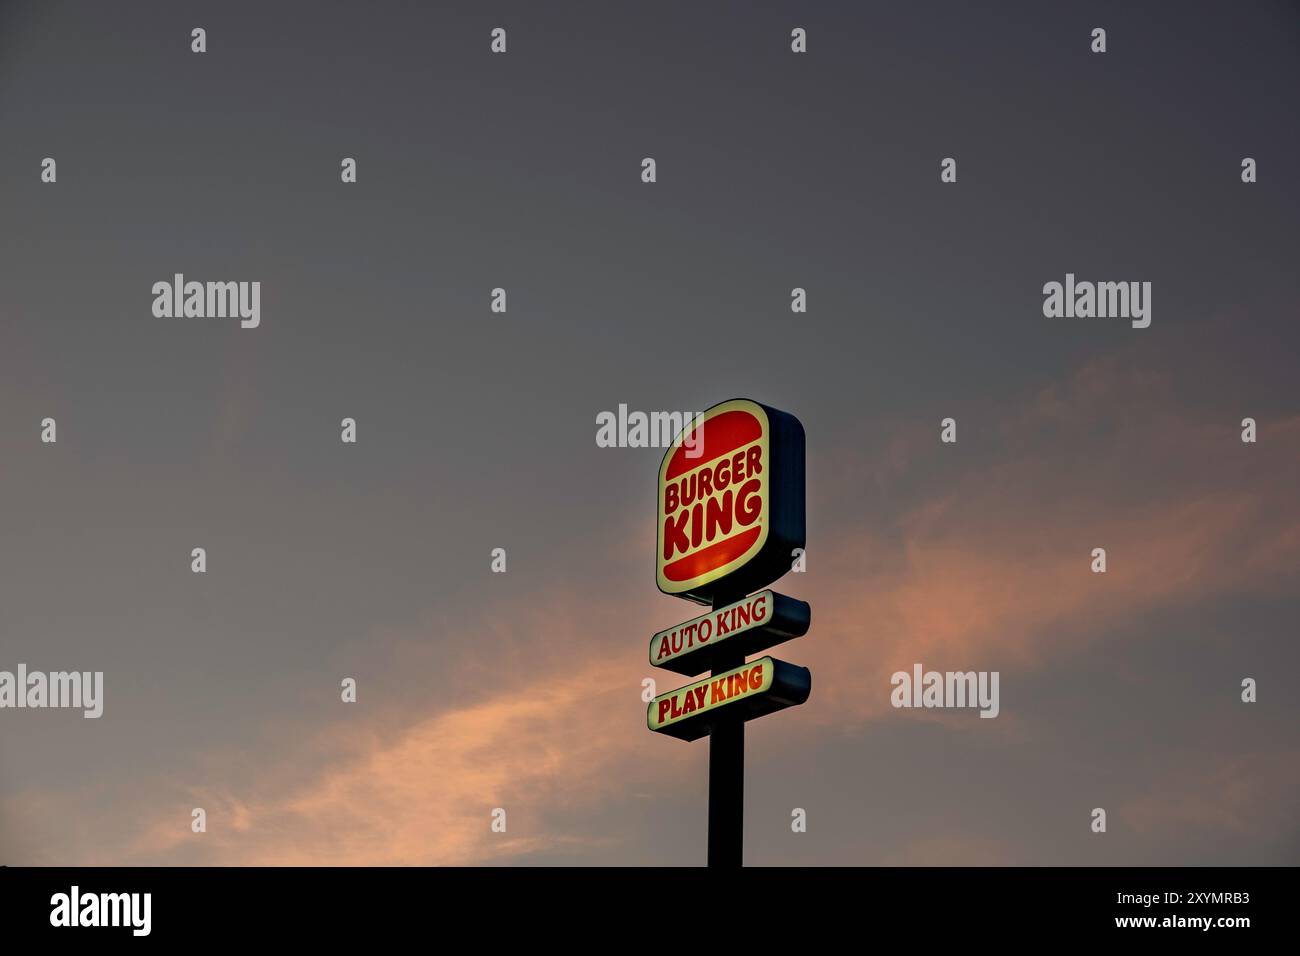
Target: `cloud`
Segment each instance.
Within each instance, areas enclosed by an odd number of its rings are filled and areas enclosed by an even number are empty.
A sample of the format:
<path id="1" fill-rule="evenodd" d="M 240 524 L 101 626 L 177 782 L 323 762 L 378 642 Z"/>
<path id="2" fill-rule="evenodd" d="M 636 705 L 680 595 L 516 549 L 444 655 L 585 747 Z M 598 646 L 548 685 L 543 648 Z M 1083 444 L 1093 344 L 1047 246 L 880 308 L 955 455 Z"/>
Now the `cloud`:
<path id="1" fill-rule="evenodd" d="M 607 727 L 636 700 L 625 677 L 606 661 L 531 685 L 517 685 L 473 704 L 431 714 L 401 732 L 394 741 L 351 739 L 343 749 L 350 755 L 323 768 L 316 778 L 278 793 L 257 793 L 249 799 L 217 792 L 213 804 L 225 813 L 213 814 L 209 839 L 217 863 L 313 865 L 467 864 L 525 857 L 540 850 L 601 838 L 544 831 L 546 809 L 572 791 L 598 802 L 616 783 L 610 772 L 620 761 L 618 735 L 590 733 L 591 725 Z M 167 853 L 194 839 L 187 831 L 177 831 L 169 840 L 154 832 L 151 851 Z M 506 810 L 506 833 L 493 833 L 489 827 L 496 807 Z"/>
<path id="2" fill-rule="evenodd" d="M 557 829 L 551 815 L 559 807 L 596 805 L 631 786 L 648 788 L 653 775 L 682 762 L 685 748 L 649 736 L 645 728 L 638 669 L 626 657 L 592 652 L 598 628 L 583 629 L 573 609 L 581 603 L 553 595 L 514 607 L 497 606 L 458 624 L 503 648 L 490 681 L 481 666 L 483 645 L 437 664 L 461 691 L 442 700 L 393 702 L 371 712 L 373 718 L 342 716 L 307 740 L 270 728 L 253 759 L 260 765 L 249 782 L 235 787 L 223 781 L 222 766 L 248 762 L 250 755 L 211 757 L 179 773 L 123 787 L 88 805 L 71 796 L 30 795 L 8 808 L 9 814 L 41 822 L 53 832 L 62 818 L 66 836 L 45 850 L 41 860 L 88 864 L 323 865 L 447 865 L 525 861 L 543 851 L 609 846 L 619 834 Z M 515 645 L 566 631 L 575 636 L 563 656 L 539 650 L 530 662 Z M 209 830 L 201 835 L 190 831 L 190 808 L 205 808 Z M 506 810 L 506 833 L 490 830 L 495 808 Z M 379 690 L 362 681 L 357 699 Z M 394 712 L 417 714 L 392 727 Z M 644 647 L 636 647 L 631 657 L 643 659 Z M 639 758 L 654 748 L 654 763 Z M 399 657 L 405 665 L 423 658 Z M 362 706 L 338 703 L 340 711 Z"/>
<path id="3" fill-rule="evenodd" d="M 918 661 L 934 669 L 999 669 L 1025 674 L 1106 636 L 1114 625 L 1161 607 L 1193 606 L 1232 595 L 1294 593 L 1300 560 L 1300 514 L 1293 499 L 1300 467 L 1300 416 L 1269 422 L 1258 445 L 1242 445 L 1231 422 L 1209 422 L 1186 410 L 1171 379 L 1139 368 L 1130 354 L 1098 361 L 1013 408 L 973 408 L 959 430 L 984 419 L 983 441 L 946 447 L 909 424 L 865 425 L 856 449 L 830 451 L 814 485 L 813 511 L 838 517 L 814 531 L 808 575 L 787 577 L 779 586 L 813 603 L 812 632 L 777 653 L 812 667 L 815 692 L 797 720 L 763 722 L 773 746 L 793 747 L 832 724 L 843 734 L 888 712 L 889 673 Z M 487 610 L 440 611 L 438 629 L 471 636 L 456 651 L 435 659 L 409 649 L 430 645 L 427 628 L 393 640 L 388 666 L 410 682 L 423 672 L 440 691 L 340 713 L 308 741 L 286 717 L 237 759 L 254 772 L 238 782 L 227 782 L 228 754 L 108 793 L 89 811 L 66 794 L 28 794 L 7 813 L 57 838 L 46 841 L 45 861 L 110 863 L 327 864 L 448 864 L 516 862 L 621 845 L 623 830 L 565 823 L 566 813 L 602 807 L 630 792 L 665 793 L 698 768 L 684 748 L 647 734 L 639 694 L 646 635 L 663 624 L 665 601 L 618 580 L 578 595 L 555 586 L 496 602 Z M 1225 769 L 1211 795 L 1158 804 L 1134 797 L 1124 813 L 1149 832 L 1167 820 L 1232 828 L 1267 818 L 1257 791 L 1243 799 Z M 1012 861 L 1016 855 L 987 833 L 952 833 L 905 838 L 893 863 Z M 209 832 L 190 834 L 189 807 L 208 809 Z M 1107 548 L 1109 571 L 1094 575 L 1089 569 L 1092 547 Z M 952 733 L 971 733 L 991 721 L 943 721 Z M 629 534 L 613 531 L 604 546 L 622 556 Z M 494 807 L 507 810 L 507 833 L 489 830 Z M 998 728 L 1016 728 L 1015 708 L 1004 708 Z M 1005 746 L 1026 745 L 1019 733 L 1003 738 Z M 628 863 L 643 850 L 627 845 Z"/>
<path id="4" fill-rule="evenodd" d="M 825 722 L 871 717 L 889 708 L 885 693 L 862 693 L 860 675 L 872 687 L 886 686 L 889 674 L 918 662 L 942 670 L 1033 668 L 1050 658 L 1106 637 L 1109 626 L 1154 609 L 1212 601 L 1228 595 L 1294 593 L 1300 574 L 1300 513 L 1294 491 L 1300 484 L 1300 416 L 1269 422 L 1267 444 L 1243 445 L 1231 423 L 1205 423 L 1180 412 L 1170 380 L 1109 357 L 1084 367 L 1063 384 L 1044 390 L 1022 408 L 1000 416 L 992 444 L 972 466 L 950 465 L 940 458 L 962 455 L 961 445 L 940 447 L 937 425 L 926 444 L 907 434 L 890 439 L 885 463 L 873 473 L 870 452 L 839 457 L 833 473 L 873 476 L 895 511 L 873 511 L 852 487 L 833 488 L 820 509 L 845 517 L 831 541 L 810 545 L 810 562 L 830 571 L 809 575 L 807 595 L 814 608 L 814 626 L 798 651 L 817 674 L 853 674 L 854 681 L 819 681 L 816 710 Z M 1107 550 L 1107 573 L 1091 573 L 1093 547 Z M 920 494 L 898 493 L 897 485 L 920 484 Z M 997 412 L 975 408 L 972 418 Z"/>

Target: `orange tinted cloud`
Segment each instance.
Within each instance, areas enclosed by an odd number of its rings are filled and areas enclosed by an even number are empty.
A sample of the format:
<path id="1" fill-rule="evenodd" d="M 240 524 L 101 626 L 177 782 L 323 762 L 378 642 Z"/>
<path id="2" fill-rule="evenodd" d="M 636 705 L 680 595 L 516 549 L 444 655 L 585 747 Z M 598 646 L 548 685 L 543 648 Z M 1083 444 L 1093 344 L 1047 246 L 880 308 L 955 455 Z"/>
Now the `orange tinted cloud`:
<path id="1" fill-rule="evenodd" d="M 814 626 L 798 652 L 815 673 L 833 675 L 816 686 L 817 714 L 828 723 L 889 710 L 886 692 L 862 693 L 860 680 L 837 682 L 833 674 L 862 675 L 871 687 L 886 688 L 889 674 L 917 662 L 942 670 L 1025 668 L 1106 635 L 1107 627 L 1147 610 L 1214 599 L 1227 594 L 1294 593 L 1300 574 L 1300 511 L 1294 496 L 1300 481 L 1300 416 L 1267 423 L 1267 444 L 1243 445 L 1232 422 L 1204 424 L 1179 414 L 1166 380 L 1108 360 L 1085 367 L 1066 386 L 1054 387 L 1002 421 L 1000 441 L 1006 452 L 977 467 L 953 466 L 939 490 L 906 503 L 898 517 L 886 514 L 839 526 L 834 541 L 810 546 L 810 561 L 819 564 L 804 593 L 814 607 Z M 927 444 L 910 437 L 892 441 L 890 458 L 874 476 L 888 490 L 961 446 L 939 447 L 937 424 Z M 832 469 L 839 475 L 872 475 L 869 464 L 848 455 Z M 842 487 L 833 490 L 827 509 L 842 514 L 855 489 Z M 1106 549 L 1107 573 L 1091 573 L 1092 549 Z"/>
<path id="2" fill-rule="evenodd" d="M 412 725 L 391 742 L 353 742 L 354 756 L 324 768 L 314 780 L 278 794 L 257 794 L 252 804 L 230 802 L 239 811 L 229 829 L 216 819 L 210 833 L 219 861 L 252 864 L 461 864 L 524 856 L 536 850 L 587 839 L 580 834 L 557 834 L 544 831 L 545 811 L 572 790 L 598 801 L 614 784 L 606 771 L 625 757 L 622 739 L 615 733 L 592 734 L 589 728 L 619 723 L 620 712 L 635 711 L 636 697 L 625 676 L 606 661 L 489 697 L 479 703 L 431 715 Z M 506 833 L 492 833 L 490 825 L 494 808 L 506 810 Z M 192 838 L 181 831 L 164 851 Z"/>
<path id="3" fill-rule="evenodd" d="M 580 631 L 563 665 L 538 652 L 535 668 L 500 668 L 494 681 L 443 706 L 425 703 L 423 713 L 396 730 L 387 727 L 389 709 L 377 711 L 373 720 L 337 721 L 309 741 L 280 738 L 258 755 L 264 769 L 249 786 L 238 790 L 222 783 L 215 772 L 195 773 L 191 784 L 154 780 L 129 797 L 139 829 L 122 826 L 123 799 L 110 800 L 111 813 L 120 817 L 114 829 L 97 810 L 88 814 L 73 801 L 40 808 L 35 800 L 24 805 L 25 816 L 65 816 L 82 826 L 60 859 L 92 864 L 153 862 L 219 865 L 448 865 L 525 860 L 538 851 L 609 845 L 618 835 L 557 831 L 547 818 L 556 808 L 594 805 L 682 762 L 686 748 L 651 737 L 645 729 L 639 670 L 632 670 L 626 655 L 616 659 L 591 652 L 593 629 L 584 637 Z M 553 595 L 548 602 L 495 610 L 487 618 L 465 624 L 477 632 L 509 631 L 513 636 L 546 637 L 546 629 L 578 628 L 579 623 Z M 190 807 L 207 811 L 208 831 L 198 836 L 190 831 Z M 477 661 L 471 654 L 461 662 L 443 660 L 439 667 L 477 675 Z M 492 832 L 493 810 L 505 809 L 506 832 Z M 129 832 L 106 845 L 100 835 L 107 829 Z M 361 683 L 358 696 L 378 693 L 371 684 Z M 655 760 L 639 760 L 643 750 Z"/>
<path id="4" fill-rule="evenodd" d="M 1300 560 L 1300 513 L 1293 500 L 1300 460 L 1300 418 L 1269 422 L 1258 445 L 1241 445 L 1231 422 L 1206 423 L 1180 411 L 1167 380 L 1107 359 L 1008 413 L 983 409 L 996 450 L 982 458 L 902 427 L 877 449 L 833 455 L 817 469 L 813 506 L 848 518 L 812 532 L 809 574 L 785 578 L 780 587 L 814 606 L 812 632 L 777 653 L 814 669 L 814 693 L 798 721 L 763 723 L 772 740 L 791 747 L 829 723 L 843 730 L 889 711 L 889 673 L 918 661 L 933 669 L 1031 669 L 1106 635 L 1108 628 L 1148 610 L 1247 593 L 1294 592 Z M 555 812 L 599 806 L 629 791 L 663 791 L 699 769 L 688 748 L 647 734 L 639 694 L 647 636 L 665 622 L 665 603 L 641 580 L 644 592 L 513 598 L 458 623 L 454 630 L 481 636 L 448 661 L 401 656 L 403 667 L 434 667 L 458 677 L 455 699 L 392 702 L 381 715 L 336 721 L 309 743 L 273 734 L 248 759 L 263 769 L 244 786 L 225 786 L 217 772 L 186 772 L 187 785 L 156 784 L 93 813 L 85 829 L 68 837 L 58 862 L 186 862 L 268 864 L 435 864 L 524 862 L 540 851 L 610 845 L 621 833 L 557 827 Z M 1011 860 L 1008 853 L 978 834 L 921 837 L 893 861 L 907 863 Z M 1225 800 L 1182 805 L 1180 817 L 1248 823 L 1254 811 L 1227 788 Z M 21 816 L 55 833 L 54 800 L 45 795 L 22 804 Z M 209 809 L 209 833 L 190 834 L 188 806 Z M 1156 819 L 1139 799 L 1127 809 L 1138 827 Z M 1108 573 L 1089 571 L 1093 547 L 1107 548 Z M 489 830 L 494 806 L 507 810 L 507 833 Z M 635 551 L 653 540 L 653 529 L 637 525 Z M 610 553 L 622 554 L 627 536 L 611 535 Z M 1015 726 L 1014 710 L 1004 710 L 998 727 Z M 658 675 L 662 688 L 680 682 L 674 675 Z M 628 620 L 644 622 L 639 632 L 627 633 Z"/>

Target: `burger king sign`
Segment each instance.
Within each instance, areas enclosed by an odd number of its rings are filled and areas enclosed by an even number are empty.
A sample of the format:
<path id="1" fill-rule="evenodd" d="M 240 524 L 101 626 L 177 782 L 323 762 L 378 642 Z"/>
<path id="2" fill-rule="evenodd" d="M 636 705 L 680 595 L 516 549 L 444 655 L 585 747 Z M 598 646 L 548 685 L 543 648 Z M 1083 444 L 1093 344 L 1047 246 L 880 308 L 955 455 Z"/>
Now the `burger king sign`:
<path id="1" fill-rule="evenodd" d="M 747 399 L 735 399 L 713 406 L 685 428 L 665 454 L 658 477 L 656 582 L 661 591 L 707 605 L 717 597 L 736 598 L 772 583 L 790 569 L 794 550 L 805 545 L 804 478 L 804 432 L 799 420 L 788 414 Z"/>

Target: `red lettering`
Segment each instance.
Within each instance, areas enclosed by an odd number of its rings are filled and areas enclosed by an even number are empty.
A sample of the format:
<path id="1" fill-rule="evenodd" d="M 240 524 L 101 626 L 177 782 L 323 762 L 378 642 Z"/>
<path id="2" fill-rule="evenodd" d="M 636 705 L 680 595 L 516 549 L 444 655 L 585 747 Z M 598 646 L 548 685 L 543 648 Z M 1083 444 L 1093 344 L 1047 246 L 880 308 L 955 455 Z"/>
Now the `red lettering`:
<path id="1" fill-rule="evenodd" d="M 695 688 L 692 692 L 696 698 L 696 707 L 698 708 L 703 706 L 707 688 L 702 686 Z"/>
<path id="2" fill-rule="evenodd" d="M 665 561 L 669 560 L 675 552 L 684 552 L 688 550 L 689 544 L 686 532 L 686 525 L 689 518 L 689 512 L 683 511 L 675 518 L 671 516 L 665 519 L 664 530 L 664 549 L 663 556 Z"/>
<path id="3" fill-rule="evenodd" d="M 671 515 L 679 506 L 679 495 L 677 487 L 675 483 L 670 483 L 665 487 L 664 515 Z"/>
<path id="4" fill-rule="evenodd" d="M 697 498 L 697 490 L 696 475 L 693 474 L 681 479 L 681 501 L 683 506 L 688 505 Z"/>
<path id="5" fill-rule="evenodd" d="M 736 519 L 742 527 L 752 524 L 758 517 L 762 509 L 762 502 L 757 496 L 761 483 L 757 478 L 748 480 L 741 488 L 736 499 Z M 752 501 L 747 508 L 746 501 Z"/>
<path id="6" fill-rule="evenodd" d="M 756 690 L 761 688 L 763 680 L 763 666 L 761 663 L 754 666 L 749 673 L 749 683 L 751 689 Z"/>
<path id="7" fill-rule="evenodd" d="M 748 475 L 755 475 L 763 472 L 761 461 L 762 450 L 761 446 L 756 445 L 748 450 L 747 455 L 747 463 Z"/>
<path id="8" fill-rule="evenodd" d="M 767 595 L 764 593 L 755 598 L 752 604 L 752 618 L 755 623 L 761 622 L 766 618 L 767 604 Z"/>
<path id="9" fill-rule="evenodd" d="M 699 488 L 699 496 L 701 500 L 713 494 L 712 475 L 709 470 L 705 469 L 698 472 Z"/>
<path id="10" fill-rule="evenodd" d="M 659 723 L 663 723 L 669 710 L 671 700 L 670 698 L 666 698 L 659 701 L 659 710 L 658 719 Z"/>
<path id="11" fill-rule="evenodd" d="M 725 489 L 730 483 L 731 479 L 729 464 L 729 459 L 724 457 L 714 468 L 713 483 L 716 490 L 721 491 Z"/>
<path id="12" fill-rule="evenodd" d="M 726 687 L 724 678 L 718 678 L 710 683 L 710 689 L 711 693 L 710 700 L 711 705 L 727 701 L 727 695 L 722 691 Z"/>
<path id="13" fill-rule="evenodd" d="M 669 639 L 667 635 L 662 638 L 659 651 L 657 656 L 657 660 L 661 660 L 673 653 L 670 648 Z"/>
<path id="14" fill-rule="evenodd" d="M 732 512 L 732 501 L 733 493 L 728 490 L 721 499 L 715 498 L 710 498 L 707 505 L 706 529 L 705 536 L 707 540 L 712 541 L 716 538 L 719 531 L 724 535 L 730 535 L 733 521 Z"/>
<path id="15" fill-rule="evenodd" d="M 703 505 L 696 503 L 691 511 L 691 547 L 697 547 L 701 544 L 703 533 Z"/>

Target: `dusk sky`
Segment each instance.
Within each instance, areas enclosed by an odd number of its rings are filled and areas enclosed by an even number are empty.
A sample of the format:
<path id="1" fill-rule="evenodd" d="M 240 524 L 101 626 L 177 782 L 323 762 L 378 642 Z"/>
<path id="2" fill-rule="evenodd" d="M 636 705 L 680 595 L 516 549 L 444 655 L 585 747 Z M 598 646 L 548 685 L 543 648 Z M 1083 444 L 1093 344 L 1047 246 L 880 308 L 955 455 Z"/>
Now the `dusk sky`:
<path id="1" fill-rule="evenodd" d="M 666 691 L 691 679 L 649 667 L 648 637 L 701 611 L 655 589 L 655 484 L 663 449 L 597 447 L 601 411 L 696 411 L 741 396 L 793 413 L 807 431 L 808 567 L 773 586 L 812 605 L 810 633 L 769 652 L 813 672 L 810 700 L 747 727 L 747 864 L 1300 864 L 1300 501 L 1300 103 L 1300 19 L 1291 3 L 1031 3 L 592 3 L 0 2 L 0 669 L 103 671 L 104 716 L 65 709 L 0 709 L 0 864 L 701 865 L 705 859 L 708 747 L 648 732 L 642 680 Z M 891 708 L 891 673 L 925 668 L 1000 672 L 1000 714 Z M 186 279 L 261 282 L 260 323 L 153 315 L 153 284 Z M 1045 318 L 1043 284 L 1079 280 L 1151 282 L 1149 328 L 1118 318 Z M 508 30 L 508 53 L 488 48 L 496 26 Z M 339 441 L 343 417 L 356 419 L 357 443 Z M 791 52 L 793 28 L 807 30 L 808 53 Z M 343 158 L 357 159 L 357 182 L 340 182 Z M 957 182 L 940 182 L 943 158 L 956 158 Z M 488 308 L 495 287 L 508 290 L 506 313 Z M 807 290 L 807 313 L 790 311 L 794 287 Z M 1106 28 L 1108 51 L 1090 51 L 1093 28 Z M 506 549 L 508 572 L 491 572 L 492 549 Z M 1107 833 L 1089 829 L 1095 807 L 1107 809 Z M 356 703 L 340 700 L 342 678 L 357 680 Z"/>

